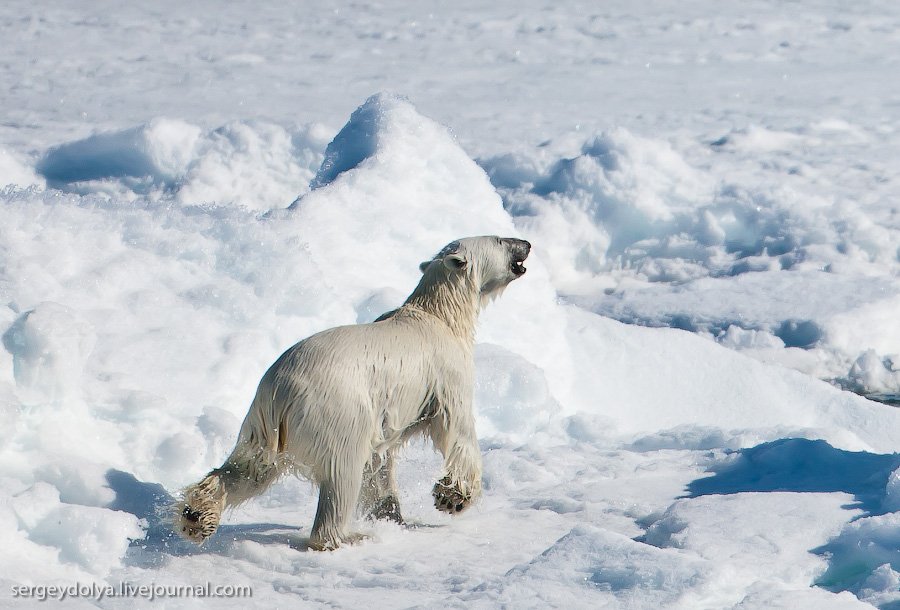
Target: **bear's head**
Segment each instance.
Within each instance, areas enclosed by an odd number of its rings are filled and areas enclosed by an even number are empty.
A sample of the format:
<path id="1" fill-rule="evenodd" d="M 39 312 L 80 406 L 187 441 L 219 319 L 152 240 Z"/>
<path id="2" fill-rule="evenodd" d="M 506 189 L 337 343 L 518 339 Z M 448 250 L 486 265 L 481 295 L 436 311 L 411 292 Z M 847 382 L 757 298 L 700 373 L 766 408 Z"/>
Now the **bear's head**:
<path id="1" fill-rule="evenodd" d="M 463 279 L 478 292 L 482 305 L 499 295 L 508 284 L 522 275 L 527 271 L 523 264 L 530 252 L 531 244 L 525 240 L 514 238 L 502 238 L 494 236 L 479 236 L 455 240 L 446 246 L 431 260 L 421 263 L 420 268 L 424 274 L 434 274 L 454 279 Z"/>

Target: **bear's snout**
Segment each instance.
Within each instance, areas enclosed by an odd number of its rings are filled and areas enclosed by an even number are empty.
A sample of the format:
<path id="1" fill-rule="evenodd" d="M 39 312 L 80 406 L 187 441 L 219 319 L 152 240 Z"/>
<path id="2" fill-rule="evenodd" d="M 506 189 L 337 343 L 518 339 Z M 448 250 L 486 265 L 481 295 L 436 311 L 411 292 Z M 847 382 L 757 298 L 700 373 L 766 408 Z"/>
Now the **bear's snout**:
<path id="1" fill-rule="evenodd" d="M 511 262 L 510 265 L 511 270 L 516 277 L 520 276 L 525 273 L 527 269 L 522 264 L 526 259 L 530 253 L 531 245 L 529 241 L 515 238 L 505 238 L 504 241 L 509 249 Z"/>

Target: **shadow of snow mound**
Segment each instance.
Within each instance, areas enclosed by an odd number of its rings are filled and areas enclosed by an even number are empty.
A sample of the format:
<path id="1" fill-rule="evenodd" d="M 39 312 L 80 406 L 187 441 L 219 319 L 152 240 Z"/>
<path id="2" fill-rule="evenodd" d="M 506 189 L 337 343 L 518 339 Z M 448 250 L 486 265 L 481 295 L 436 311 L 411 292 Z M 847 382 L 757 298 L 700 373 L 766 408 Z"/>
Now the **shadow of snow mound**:
<path id="1" fill-rule="evenodd" d="M 130 513 L 141 519 L 146 519 L 151 527 L 158 525 L 167 518 L 167 510 L 174 504 L 175 500 L 160 484 L 140 481 L 130 473 L 114 469 L 109 469 L 106 474 L 107 485 L 115 494 L 115 498 L 108 504 L 107 508 Z"/>
<path id="2" fill-rule="evenodd" d="M 107 486 L 115 493 L 114 499 L 108 504 L 107 508 L 132 514 L 145 521 L 146 533 L 145 538 L 131 542 L 126 561 L 133 553 L 133 549 L 137 547 L 144 551 L 151 549 L 157 552 L 174 552 L 180 549 L 185 552 L 190 551 L 189 543 L 179 538 L 172 529 L 171 509 L 176 500 L 160 484 L 140 481 L 130 473 L 110 468 L 106 473 Z"/>
<path id="3" fill-rule="evenodd" d="M 874 393 L 870 394 L 864 394 L 865 397 L 870 400 L 883 403 L 888 405 L 900 407 L 900 394 Z"/>
<path id="4" fill-rule="evenodd" d="M 753 570 L 753 579 L 761 579 L 760 572 L 770 570 L 778 579 L 796 569 L 795 581 L 805 588 L 810 582 L 834 592 L 849 591 L 861 600 L 885 608 L 900 601 L 900 512 L 888 512 L 900 508 L 900 454 L 880 454 L 839 450 L 823 440 L 785 438 L 729 453 L 710 468 L 715 475 L 690 482 L 687 494 L 667 509 L 663 517 L 651 516 L 644 525 L 647 533 L 636 540 L 655 546 L 695 550 L 705 557 L 726 563 L 730 574 L 740 574 L 742 563 Z M 795 607 L 821 607 L 817 605 L 799 605 Z M 848 495 L 855 501 L 846 505 Z"/>
<path id="5" fill-rule="evenodd" d="M 714 469 L 714 476 L 696 480 L 688 485 L 689 498 L 707 495 L 781 491 L 794 492 L 843 492 L 853 495 L 858 504 L 852 507 L 862 509 L 868 515 L 883 514 L 887 485 L 892 472 L 900 466 L 900 455 L 848 451 L 835 448 L 825 441 L 790 437 L 733 452 L 732 459 Z"/>

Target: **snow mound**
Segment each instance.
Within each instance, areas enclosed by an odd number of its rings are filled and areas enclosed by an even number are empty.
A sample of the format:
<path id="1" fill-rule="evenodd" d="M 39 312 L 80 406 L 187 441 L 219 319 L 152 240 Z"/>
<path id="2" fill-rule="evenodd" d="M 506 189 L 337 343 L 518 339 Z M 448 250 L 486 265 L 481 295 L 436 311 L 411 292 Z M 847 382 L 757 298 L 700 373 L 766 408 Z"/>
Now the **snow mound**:
<path id="1" fill-rule="evenodd" d="M 645 607 L 666 607 L 677 601 L 684 591 L 702 579 L 702 560 L 671 549 L 661 549 L 636 542 L 625 536 L 587 525 L 574 528 L 536 558 L 509 571 L 498 585 L 484 587 L 485 593 L 498 604 L 564 606 L 602 608 L 614 608 L 639 602 Z"/>
<path id="2" fill-rule="evenodd" d="M 850 450 L 890 452 L 900 444 L 900 435 L 884 428 L 888 421 L 900 421 L 900 411 L 881 406 L 797 372 L 756 361 L 692 334 L 673 329 L 652 329 L 626 325 L 573 308 L 565 309 L 568 327 L 566 332 L 575 374 L 572 395 L 560 403 L 583 412 L 602 414 L 614 422 L 619 432 L 640 435 L 674 428 L 685 423 L 702 427 L 700 438 L 709 437 L 711 427 L 729 431 L 736 437 L 740 430 L 753 430 L 755 435 L 744 436 L 744 443 L 762 442 L 787 436 L 824 439 L 835 446 Z"/>
<path id="3" fill-rule="evenodd" d="M 36 174 L 34 170 L 10 152 L 0 148 L 0 189 L 10 185 L 14 185 L 20 187 L 25 187 L 33 185 L 44 186 L 44 180 Z"/>
<path id="4" fill-rule="evenodd" d="M 86 360 L 92 350 L 96 337 L 89 323 L 79 319 L 69 308 L 53 303 L 40 303 L 35 308 L 19 317 L 16 321 L 3 335 L 3 345 L 13 357 L 13 369 L 20 400 L 25 404 L 52 402 L 62 397 L 76 393 L 81 384 L 81 378 Z"/>
<path id="5" fill-rule="evenodd" d="M 328 277 L 329 286 L 359 306 L 392 287 L 402 286 L 409 290 L 419 281 L 418 262 L 431 257 L 441 246 L 461 236 L 492 234 L 514 237 L 518 234 L 483 170 L 460 148 L 445 127 L 419 114 L 411 103 L 401 97 L 383 93 L 368 98 L 329 146 L 315 188 L 295 201 L 285 219 L 302 229 L 304 243 Z M 484 314 L 481 337 L 485 341 L 501 344 L 540 366 L 553 366 L 554 356 L 565 349 L 561 342 L 562 321 L 555 314 L 555 293 L 548 280 L 541 254 L 529 258 L 528 282 L 517 282 Z M 531 314 L 525 319 L 518 314 L 521 302 L 527 302 Z M 542 338 L 543 349 L 524 337 L 532 333 Z M 393 293 L 399 298 L 390 306 L 397 307 L 406 293 Z M 529 328 L 523 336 L 522 324 Z"/>
<path id="6" fill-rule="evenodd" d="M 517 226 L 552 246 L 550 261 L 554 279 L 562 291 L 577 294 L 613 286 L 604 276 L 668 283 L 778 269 L 790 269 L 802 263 L 807 269 L 876 261 L 894 268 L 898 266 L 895 231 L 873 225 L 862 207 L 814 198 L 788 188 L 752 191 L 740 184 L 719 181 L 705 168 L 692 165 L 665 141 L 642 137 L 620 128 L 596 135 L 577 148 L 570 139 L 545 143 L 538 150 L 479 160 L 504 197 L 504 205 L 516 219 Z M 567 237 L 570 244 L 560 243 L 563 226 Z"/>
<path id="7" fill-rule="evenodd" d="M 62 562 L 76 565 L 90 573 L 100 576 L 106 576 L 112 568 L 118 567 L 128 548 L 131 540 L 144 538 L 144 532 L 135 516 L 125 512 L 61 503 L 56 489 L 46 483 L 37 483 L 29 489 L 17 495 L 12 502 L 13 509 L 29 539 L 36 544 L 57 548 Z"/>
<path id="8" fill-rule="evenodd" d="M 315 124 L 294 129 L 286 129 L 276 124 L 259 121 L 229 123 L 207 134 L 200 144 L 193 160 L 182 176 L 177 191 L 177 199 L 183 204 L 199 203 L 238 204 L 254 209 L 267 209 L 284 207 L 301 193 L 306 192 L 313 172 L 321 163 L 323 149 L 328 139 L 328 131 L 320 125 Z"/>
<path id="9" fill-rule="evenodd" d="M 176 119 L 158 118 L 146 124 L 121 131 L 96 134 L 85 139 L 60 145 L 47 151 L 37 166 L 37 170 L 53 187 L 83 194 L 102 193 L 112 196 L 131 198 L 140 195 L 157 198 L 174 195 L 174 200 L 182 204 L 201 204 L 238 205 L 259 210 L 285 206 L 308 187 L 308 183 L 321 162 L 327 131 L 319 125 L 289 128 L 263 121 L 233 122 L 206 133 L 197 126 Z"/>
<path id="10" fill-rule="evenodd" d="M 138 519 L 133 514 L 96 507 L 61 502 L 59 490 L 46 482 L 37 482 L 28 488 L 16 494 L 7 501 L 18 525 L 10 531 L 18 531 L 20 555 L 17 562 L 8 562 L 3 576 L 26 582 L 39 579 L 42 574 L 52 574 L 48 559 L 54 564 L 62 564 L 63 569 L 57 572 L 68 576 L 88 574 L 105 578 L 111 570 L 120 566 L 132 540 L 142 539 L 145 533 Z"/>
<path id="11" fill-rule="evenodd" d="M 97 134 L 82 140 L 60 145 L 48 151 L 38 164 L 37 169 L 53 186 L 111 178 L 149 179 L 164 183 L 172 181 L 185 170 L 194 154 L 201 132 L 199 128 L 181 121 L 159 118 L 145 125 L 118 132 Z"/>
<path id="12" fill-rule="evenodd" d="M 545 427 L 552 414 L 558 413 L 560 409 L 551 392 L 544 372 L 531 362 L 499 346 L 483 343 L 477 346 L 475 356 L 476 375 L 475 386 L 475 401 L 479 406 L 479 429 L 491 437 L 506 437 L 524 442 L 538 430 Z"/>
<path id="13" fill-rule="evenodd" d="M 699 557 L 708 562 L 703 571 L 703 582 L 683 595 L 680 601 L 683 607 L 695 607 L 703 600 L 716 599 L 716 607 L 731 607 L 744 600 L 746 607 L 768 607 L 758 599 L 777 591 L 781 594 L 790 593 L 798 607 L 818 607 L 818 600 L 830 597 L 809 587 L 809 583 L 825 570 L 825 560 L 809 553 L 804 545 L 813 540 L 825 541 L 837 533 L 846 518 L 841 495 L 772 493 L 746 493 L 724 496 L 705 496 L 675 502 L 649 529 L 643 541 L 664 549 L 678 549 L 693 557 Z"/>
<path id="14" fill-rule="evenodd" d="M 831 564 L 826 572 L 818 578 L 817 584 L 831 591 L 850 591 L 860 599 L 875 606 L 891 608 L 900 600 L 900 549 L 900 511 L 857 520 L 845 526 L 838 536 L 815 551 L 831 558 Z"/>

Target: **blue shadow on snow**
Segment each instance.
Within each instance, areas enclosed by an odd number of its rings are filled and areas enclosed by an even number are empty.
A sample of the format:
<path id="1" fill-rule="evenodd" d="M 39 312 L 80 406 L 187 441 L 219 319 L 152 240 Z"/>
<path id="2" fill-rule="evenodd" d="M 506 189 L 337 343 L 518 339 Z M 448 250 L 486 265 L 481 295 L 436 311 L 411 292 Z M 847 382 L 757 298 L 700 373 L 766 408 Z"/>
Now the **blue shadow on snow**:
<path id="1" fill-rule="evenodd" d="M 900 454 L 876 454 L 864 452 L 853 452 L 835 448 L 823 440 L 788 438 L 761 444 L 754 447 L 736 451 L 738 459 L 713 470 L 713 476 L 695 480 L 687 486 L 688 498 L 716 494 L 733 494 L 745 492 L 843 492 L 854 495 L 856 504 L 846 507 L 861 509 L 865 516 L 884 514 L 883 503 L 887 482 L 891 473 L 900 466 Z"/>
<path id="2" fill-rule="evenodd" d="M 172 512 L 176 499 L 159 484 L 140 481 L 130 473 L 112 469 L 106 472 L 107 485 L 117 495 L 107 508 L 130 513 L 146 521 L 147 527 L 145 538 L 132 541 L 126 556 L 125 564 L 145 568 L 160 566 L 167 561 L 167 557 L 210 553 L 217 554 L 228 554 L 236 542 L 248 540 L 263 544 L 283 544 L 299 550 L 308 550 L 307 540 L 298 536 L 296 526 L 265 523 L 257 524 L 221 525 L 214 536 L 200 546 L 180 538 L 172 529 Z"/>
<path id="3" fill-rule="evenodd" d="M 736 460 L 714 469 L 711 477 L 695 480 L 688 487 L 689 497 L 747 492 L 842 492 L 853 495 L 855 503 L 844 507 L 864 511 L 852 521 L 887 514 L 884 507 L 887 483 L 892 472 L 900 466 L 900 454 L 878 454 L 846 451 L 832 447 L 826 441 L 791 438 L 779 440 L 737 451 Z M 900 570 L 900 534 L 875 533 L 866 538 L 865 530 L 846 529 L 824 545 L 809 551 L 827 558 L 828 568 L 814 584 L 832 592 L 849 591 L 858 596 L 876 569 L 889 563 L 894 571 Z M 880 610 L 900 610 L 900 601 L 893 600 L 880 605 Z"/>

